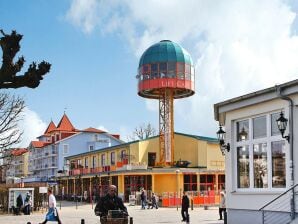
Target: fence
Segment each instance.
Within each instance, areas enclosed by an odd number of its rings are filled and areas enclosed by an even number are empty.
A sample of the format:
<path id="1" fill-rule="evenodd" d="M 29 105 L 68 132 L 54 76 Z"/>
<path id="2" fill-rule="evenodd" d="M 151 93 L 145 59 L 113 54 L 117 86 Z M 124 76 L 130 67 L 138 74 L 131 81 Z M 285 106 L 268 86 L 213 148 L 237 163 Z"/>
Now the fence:
<path id="1" fill-rule="evenodd" d="M 196 191 L 186 192 L 193 206 L 214 206 L 219 204 L 220 200 L 220 193 L 213 190 L 209 190 L 211 191 L 198 192 Z M 162 194 L 161 203 L 162 207 L 173 207 L 180 206 L 181 204 L 181 193 L 173 192 L 163 192 Z"/>

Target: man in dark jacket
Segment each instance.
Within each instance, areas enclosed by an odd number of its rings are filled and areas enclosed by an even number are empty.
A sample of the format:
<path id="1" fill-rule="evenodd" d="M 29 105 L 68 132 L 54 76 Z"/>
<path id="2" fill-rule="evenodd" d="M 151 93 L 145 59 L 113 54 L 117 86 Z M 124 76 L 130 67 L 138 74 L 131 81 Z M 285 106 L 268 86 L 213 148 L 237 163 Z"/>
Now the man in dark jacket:
<path id="1" fill-rule="evenodd" d="M 189 222 L 189 215 L 188 211 L 189 207 L 189 199 L 185 192 L 183 192 L 182 203 L 181 216 L 182 214 L 182 221 L 184 221 Z"/>
<path id="2" fill-rule="evenodd" d="M 108 194 L 105 196 L 100 198 L 95 208 L 95 215 L 100 216 L 101 218 L 101 222 L 105 224 L 105 220 L 108 215 L 108 211 L 111 210 L 120 210 L 123 216 L 126 217 L 128 216 L 127 208 L 125 207 L 121 198 L 120 198 L 116 195 L 117 187 L 114 185 L 110 185 L 108 189 Z"/>

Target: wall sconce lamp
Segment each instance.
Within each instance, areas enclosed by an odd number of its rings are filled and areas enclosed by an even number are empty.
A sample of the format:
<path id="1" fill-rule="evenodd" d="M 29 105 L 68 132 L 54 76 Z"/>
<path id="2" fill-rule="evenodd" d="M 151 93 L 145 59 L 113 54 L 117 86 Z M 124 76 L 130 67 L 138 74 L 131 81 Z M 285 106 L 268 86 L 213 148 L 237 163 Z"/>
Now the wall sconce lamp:
<path id="1" fill-rule="evenodd" d="M 284 115 L 282 111 L 281 110 L 280 117 L 276 120 L 279 131 L 281 132 L 282 138 L 285 138 L 289 143 L 290 141 L 290 137 L 289 135 L 285 136 L 284 135 L 285 131 L 287 127 L 287 125 L 288 119 L 284 117 Z"/>
<path id="2" fill-rule="evenodd" d="M 230 150 L 230 145 L 229 143 L 225 144 L 225 136 L 226 132 L 223 130 L 221 125 L 220 124 L 219 129 L 217 132 L 217 136 L 219 141 L 220 147 L 220 149 L 222 153 L 222 155 L 225 155 L 225 151 L 229 152 Z"/>

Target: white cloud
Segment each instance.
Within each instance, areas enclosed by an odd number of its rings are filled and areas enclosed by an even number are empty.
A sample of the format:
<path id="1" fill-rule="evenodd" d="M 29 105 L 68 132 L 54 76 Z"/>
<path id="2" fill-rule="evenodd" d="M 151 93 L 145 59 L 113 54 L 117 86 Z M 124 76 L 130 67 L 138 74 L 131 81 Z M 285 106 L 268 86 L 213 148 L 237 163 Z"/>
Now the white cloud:
<path id="1" fill-rule="evenodd" d="M 82 27 L 82 21 L 88 20 L 96 28 L 102 32 L 114 33 L 126 39 L 138 58 L 144 50 L 154 43 L 164 39 L 169 39 L 177 42 L 186 47 L 192 55 L 196 66 L 196 94 L 191 98 L 177 101 L 175 111 L 175 127 L 184 130 L 188 129 L 198 134 L 214 136 L 216 125 L 213 118 L 213 104 L 226 99 L 244 94 L 297 78 L 298 70 L 298 36 L 291 34 L 296 15 L 285 1 L 280 0 L 224 1 L 206 1 L 190 0 L 186 1 L 172 0 L 157 1 L 159 0 L 145 1 L 132 0 L 122 1 L 82 1 L 74 0 L 67 15 L 77 26 Z M 82 9 L 78 8 L 82 3 L 86 4 Z M 147 103 L 149 109 L 152 109 L 152 103 Z M 98 6 L 91 9 L 91 4 L 95 4 Z"/>
<path id="2" fill-rule="evenodd" d="M 99 125 L 96 129 L 103 130 L 101 131 L 109 132 L 108 129 L 106 129 L 103 125 Z"/>
<path id="3" fill-rule="evenodd" d="M 31 141 L 35 139 L 39 136 L 43 134 L 47 127 L 47 124 L 41 120 L 37 113 L 31 110 L 27 107 L 26 107 L 22 113 L 22 119 L 19 124 L 20 130 L 22 130 L 23 131 L 22 140 L 20 144 L 19 143 L 19 147 L 28 147 Z"/>

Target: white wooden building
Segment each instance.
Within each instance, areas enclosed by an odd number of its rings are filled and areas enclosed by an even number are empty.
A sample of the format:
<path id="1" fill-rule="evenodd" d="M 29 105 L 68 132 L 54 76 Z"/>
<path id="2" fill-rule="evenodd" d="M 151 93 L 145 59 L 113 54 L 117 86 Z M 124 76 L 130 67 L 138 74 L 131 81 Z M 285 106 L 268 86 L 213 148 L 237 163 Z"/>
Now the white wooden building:
<path id="1" fill-rule="evenodd" d="M 298 189 L 295 185 L 298 181 L 298 85 L 298 79 L 296 80 L 221 102 L 214 105 L 214 112 L 215 118 L 226 132 L 223 147 L 225 151 L 226 183 L 227 207 L 228 224 L 245 224 L 278 223 L 282 224 L 291 223 L 295 218 L 298 206 L 298 195 L 296 196 Z M 276 120 L 280 117 L 281 111 L 288 122 L 284 137 L 289 135 L 289 139 L 283 138 L 279 129 Z M 231 148 L 227 153 L 228 143 Z M 242 135 L 244 130 L 245 135 Z"/>

